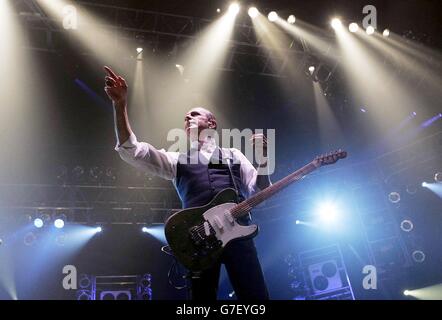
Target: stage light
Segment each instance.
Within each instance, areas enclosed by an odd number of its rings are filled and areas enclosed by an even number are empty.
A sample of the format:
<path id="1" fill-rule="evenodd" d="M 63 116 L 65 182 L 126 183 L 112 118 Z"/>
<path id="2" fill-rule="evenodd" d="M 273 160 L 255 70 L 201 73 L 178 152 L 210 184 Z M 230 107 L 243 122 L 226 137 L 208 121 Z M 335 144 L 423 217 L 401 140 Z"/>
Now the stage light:
<path id="1" fill-rule="evenodd" d="M 437 172 L 434 176 L 434 180 L 437 182 L 442 182 L 442 172 Z"/>
<path id="2" fill-rule="evenodd" d="M 250 7 L 248 11 L 248 15 L 252 18 L 256 18 L 258 16 L 259 12 L 257 8 L 255 7 Z"/>
<path id="3" fill-rule="evenodd" d="M 143 48 L 139 47 L 137 48 L 136 49 L 137 53 L 140 54 L 143 50 Z"/>
<path id="4" fill-rule="evenodd" d="M 366 33 L 369 35 L 373 34 L 375 31 L 374 27 L 370 26 L 369 25 L 366 29 Z"/>
<path id="5" fill-rule="evenodd" d="M 400 202 L 401 198 L 399 193 L 397 192 L 391 192 L 388 196 L 389 201 L 393 203 L 397 203 Z"/>
<path id="6" fill-rule="evenodd" d="M 337 210 L 336 206 L 332 203 L 328 202 L 325 202 L 318 207 L 318 212 L 320 219 L 326 222 L 330 222 L 334 220 L 336 218 L 337 214 Z"/>
<path id="7" fill-rule="evenodd" d="M 311 75 L 314 73 L 315 69 L 315 67 L 314 66 L 310 66 L 308 69 Z"/>
<path id="8" fill-rule="evenodd" d="M 98 233 L 102 232 L 102 227 L 96 227 L 95 230 L 96 233 Z"/>
<path id="9" fill-rule="evenodd" d="M 296 20 L 296 17 L 294 15 L 290 15 L 287 19 L 287 22 L 290 24 L 294 24 Z"/>
<path id="10" fill-rule="evenodd" d="M 25 245 L 28 246 L 30 246 L 34 244 L 34 243 L 37 239 L 36 235 L 32 232 L 30 232 L 25 235 L 23 240 Z"/>
<path id="11" fill-rule="evenodd" d="M 404 289 L 403 294 L 406 296 L 410 295 L 410 291 L 409 290 L 405 290 Z"/>
<path id="12" fill-rule="evenodd" d="M 353 22 L 354 23 L 350 23 L 349 27 L 349 31 L 353 33 L 358 31 L 359 29 L 359 28 L 358 24 Z"/>
<path id="13" fill-rule="evenodd" d="M 412 231 L 414 227 L 413 223 L 409 220 L 403 220 L 400 225 L 401 230 L 405 231 L 403 232 L 408 232 Z"/>
<path id="14" fill-rule="evenodd" d="M 417 263 L 422 263 L 424 262 L 426 257 L 423 251 L 419 250 L 416 250 L 412 252 L 412 259 Z"/>
<path id="15" fill-rule="evenodd" d="M 383 32 L 383 36 L 386 37 L 387 37 L 391 34 L 390 33 L 389 29 L 385 29 Z"/>
<path id="16" fill-rule="evenodd" d="M 275 11 L 271 11 L 268 15 L 268 20 L 272 22 L 276 21 L 278 17 L 278 15 Z"/>
<path id="17" fill-rule="evenodd" d="M 142 227 L 141 231 L 145 233 L 148 233 L 149 231 L 147 227 Z"/>
<path id="18" fill-rule="evenodd" d="M 361 113 L 362 112 L 365 113 L 368 111 L 366 109 L 362 108 L 360 108 Z"/>
<path id="19" fill-rule="evenodd" d="M 342 24 L 340 20 L 341 19 L 335 18 L 333 20 L 332 18 L 331 25 L 333 28 L 333 29 L 337 30 L 341 28 L 342 26 Z"/>
<path id="20" fill-rule="evenodd" d="M 412 195 L 416 193 L 417 191 L 417 186 L 413 184 L 410 184 L 406 186 L 406 190 L 408 194 Z"/>
<path id="21" fill-rule="evenodd" d="M 422 187 L 427 187 L 428 185 L 428 183 L 426 182 L 422 182 L 421 186 L 422 184 Z"/>
<path id="22" fill-rule="evenodd" d="M 232 15 L 237 15 L 239 13 L 240 9 L 240 7 L 238 3 L 232 3 L 229 7 L 229 13 L 234 14 Z"/>
<path id="23" fill-rule="evenodd" d="M 64 221 L 61 219 L 56 219 L 54 222 L 54 226 L 59 229 L 63 228 L 64 226 Z"/>
<path id="24" fill-rule="evenodd" d="M 218 7 L 216 10 L 217 13 L 220 13 L 221 11 L 220 7 L 219 9 Z"/>
<path id="25" fill-rule="evenodd" d="M 295 224 L 299 225 L 297 224 L 300 224 L 300 220 L 296 220 L 295 223 Z"/>
<path id="26" fill-rule="evenodd" d="M 34 221 L 34 226 L 37 228 L 39 228 L 43 227 L 44 223 L 42 219 L 38 218 L 37 217 Z"/>

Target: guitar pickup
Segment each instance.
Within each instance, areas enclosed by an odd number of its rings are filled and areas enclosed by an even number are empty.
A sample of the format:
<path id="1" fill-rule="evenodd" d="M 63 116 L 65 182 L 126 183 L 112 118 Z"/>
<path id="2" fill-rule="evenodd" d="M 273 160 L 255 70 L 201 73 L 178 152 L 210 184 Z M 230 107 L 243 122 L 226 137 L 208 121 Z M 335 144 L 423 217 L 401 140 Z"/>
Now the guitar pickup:
<path id="1" fill-rule="evenodd" d="M 222 230 L 224 226 L 220 219 L 218 218 L 220 217 L 215 217 L 214 220 L 215 223 L 218 228 L 218 229 Z"/>
<path id="2" fill-rule="evenodd" d="M 204 227 L 205 234 L 206 236 L 210 236 L 210 229 L 209 224 L 206 220 L 203 225 Z"/>
<path id="3" fill-rule="evenodd" d="M 232 224 L 234 223 L 234 219 L 230 212 L 231 211 L 225 211 L 224 214 L 227 220 Z"/>

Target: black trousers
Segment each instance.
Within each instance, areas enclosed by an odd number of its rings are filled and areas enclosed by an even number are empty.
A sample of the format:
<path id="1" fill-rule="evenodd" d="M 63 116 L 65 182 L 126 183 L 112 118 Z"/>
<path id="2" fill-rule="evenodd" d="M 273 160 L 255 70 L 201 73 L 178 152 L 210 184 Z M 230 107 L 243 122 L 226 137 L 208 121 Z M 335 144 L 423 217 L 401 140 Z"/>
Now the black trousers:
<path id="1" fill-rule="evenodd" d="M 268 300 L 269 297 L 262 270 L 259 262 L 255 245 L 253 239 L 245 239 L 231 242 L 226 246 L 219 262 L 209 269 L 202 272 L 191 279 L 191 296 L 193 301 L 213 301 L 217 299 L 218 286 L 221 264 L 225 264 L 228 275 L 238 300 Z"/>

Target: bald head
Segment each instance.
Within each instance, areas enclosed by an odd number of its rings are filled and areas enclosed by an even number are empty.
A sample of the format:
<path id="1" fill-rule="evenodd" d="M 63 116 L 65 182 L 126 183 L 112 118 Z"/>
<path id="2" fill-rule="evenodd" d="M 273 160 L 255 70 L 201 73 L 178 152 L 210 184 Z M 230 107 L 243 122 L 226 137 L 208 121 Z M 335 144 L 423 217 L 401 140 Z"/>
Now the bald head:
<path id="1" fill-rule="evenodd" d="M 206 129 L 217 129 L 217 124 L 216 119 L 212 112 L 204 108 L 200 107 L 195 107 L 197 108 L 193 108 L 186 113 L 185 120 L 185 128 L 187 133 L 192 126 L 197 125 L 198 127 L 198 131 L 200 132 Z"/>

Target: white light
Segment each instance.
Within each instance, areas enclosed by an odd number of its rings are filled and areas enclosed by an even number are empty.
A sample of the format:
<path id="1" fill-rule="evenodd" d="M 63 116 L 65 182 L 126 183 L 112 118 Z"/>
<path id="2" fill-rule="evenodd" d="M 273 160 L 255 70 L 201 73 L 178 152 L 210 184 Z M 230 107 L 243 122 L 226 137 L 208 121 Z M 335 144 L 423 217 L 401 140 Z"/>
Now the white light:
<path id="1" fill-rule="evenodd" d="M 144 49 L 140 47 L 139 46 L 136 50 L 139 55 L 143 50 Z"/>
<path id="2" fill-rule="evenodd" d="M 294 15 L 290 15 L 287 20 L 288 23 L 290 24 L 294 24 L 296 20 L 296 17 Z"/>
<path id="3" fill-rule="evenodd" d="M 221 12 L 221 9 L 219 8 L 217 8 L 216 12 L 219 13 Z"/>
<path id="4" fill-rule="evenodd" d="M 147 233 L 149 232 L 147 231 L 149 231 L 147 227 L 143 227 L 142 230 L 142 232 Z"/>
<path id="5" fill-rule="evenodd" d="M 44 223 L 42 219 L 38 218 L 37 217 L 34 221 L 34 226 L 37 228 L 39 228 L 43 227 Z"/>
<path id="6" fill-rule="evenodd" d="M 358 31 L 359 29 L 359 28 L 358 24 L 353 22 L 354 23 L 350 23 L 349 27 L 349 31 L 353 33 Z"/>
<path id="7" fill-rule="evenodd" d="M 300 220 L 296 220 L 295 223 L 295 224 L 299 225 L 297 224 L 300 224 Z"/>
<path id="8" fill-rule="evenodd" d="M 309 68 L 308 69 L 311 74 L 313 74 L 314 70 L 315 72 L 315 67 L 313 66 L 309 66 Z"/>
<path id="9" fill-rule="evenodd" d="M 269 13 L 268 16 L 268 20 L 272 22 L 276 21 L 278 17 L 278 14 L 274 11 L 273 11 Z"/>
<path id="10" fill-rule="evenodd" d="M 258 16 L 259 12 L 257 8 L 255 7 L 250 7 L 248 11 L 248 15 L 252 18 L 256 18 Z"/>
<path id="11" fill-rule="evenodd" d="M 337 214 L 337 210 L 335 206 L 331 203 L 329 202 L 328 202 L 321 204 L 319 207 L 318 212 L 321 219 L 322 220 L 330 222 L 330 221 L 334 220 Z"/>
<path id="12" fill-rule="evenodd" d="M 366 33 L 369 35 L 373 34 L 375 31 L 374 27 L 370 26 L 369 25 L 366 29 Z"/>
<path id="13" fill-rule="evenodd" d="M 408 290 L 404 290 L 403 294 L 406 296 L 410 295 L 410 291 Z"/>
<path id="14" fill-rule="evenodd" d="M 385 29 L 383 32 L 383 36 L 386 37 L 387 37 L 391 34 L 390 33 L 389 29 Z"/>
<path id="15" fill-rule="evenodd" d="M 333 28 L 333 29 L 337 30 L 341 28 L 342 26 L 342 24 L 340 20 L 341 19 L 335 18 L 333 20 L 332 18 L 331 25 Z"/>
<path id="16" fill-rule="evenodd" d="M 240 7 L 238 3 L 232 3 L 229 7 L 229 13 L 234 14 L 232 15 L 237 15 L 239 13 L 240 9 Z"/>
<path id="17" fill-rule="evenodd" d="M 95 230 L 96 233 L 102 232 L 102 228 L 100 227 L 96 227 Z"/>
<path id="18" fill-rule="evenodd" d="M 56 219 L 54 222 L 54 226 L 59 229 L 63 228 L 64 226 L 64 221 L 61 219 Z"/>
<path id="19" fill-rule="evenodd" d="M 422 187 L 427 187 L 428 185 L 426 182 L 422 182 Z"/>
<path id="20" fill-rule="evenodd" d="M 437 172 L 436 174 L 435 172 L 434 180 L 437 182 L 442 182 L 442 172 Z"/>

